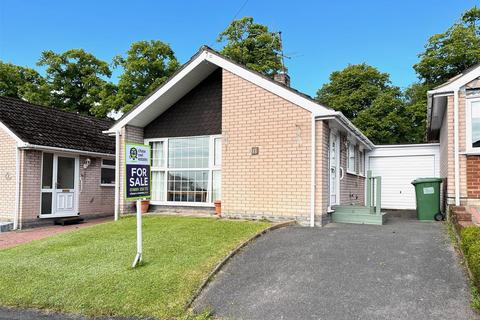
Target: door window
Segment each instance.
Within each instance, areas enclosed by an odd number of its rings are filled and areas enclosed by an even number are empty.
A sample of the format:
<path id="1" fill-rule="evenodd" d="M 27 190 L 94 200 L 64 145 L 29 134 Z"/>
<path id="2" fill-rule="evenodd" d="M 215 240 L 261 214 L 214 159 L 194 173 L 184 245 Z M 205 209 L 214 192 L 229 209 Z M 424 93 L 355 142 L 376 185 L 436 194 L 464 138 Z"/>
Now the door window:
<path id="1" fill-rule="evenodd" d="M 75 166 L 75 159 L 73 158 L 62 157 L 58 157 L 57 181 L 57 189 L 74 189 Z"/>

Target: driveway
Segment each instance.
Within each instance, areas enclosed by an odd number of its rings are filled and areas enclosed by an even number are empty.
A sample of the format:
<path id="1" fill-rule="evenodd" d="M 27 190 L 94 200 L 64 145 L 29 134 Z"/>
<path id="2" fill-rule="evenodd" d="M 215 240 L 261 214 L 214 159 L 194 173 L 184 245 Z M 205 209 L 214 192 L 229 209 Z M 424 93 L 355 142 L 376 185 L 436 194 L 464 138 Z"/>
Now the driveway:
<path id="1" fill-rule="evenodd" d="M 385 226 L 330 224 L 323 228 L 291 227 L 277 230 L 267 234 L 248 246 L 231 260 L 196 300 L 194 306 L 197 311 L 210 308 L 218 317 L 232 319 L 474 319 L 479 319 L 470 307 L 470 292 L 464 272 L 442 224 L 435 222 L 422 222 L 391 217 Z"/>

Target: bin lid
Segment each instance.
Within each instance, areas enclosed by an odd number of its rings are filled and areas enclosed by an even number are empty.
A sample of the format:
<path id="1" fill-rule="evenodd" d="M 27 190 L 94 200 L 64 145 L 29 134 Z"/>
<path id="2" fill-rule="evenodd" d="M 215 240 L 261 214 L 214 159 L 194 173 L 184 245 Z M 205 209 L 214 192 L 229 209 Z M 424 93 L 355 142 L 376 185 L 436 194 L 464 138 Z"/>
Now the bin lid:
<path id="1" fill-rule="evenodd" d="M 418 178 L 411 182 L 414 185 L 422 183 L 440 182 L 443 182 L 443 179 L 441 178 L 437 178 L 434 177 L 430 178 Z"/>

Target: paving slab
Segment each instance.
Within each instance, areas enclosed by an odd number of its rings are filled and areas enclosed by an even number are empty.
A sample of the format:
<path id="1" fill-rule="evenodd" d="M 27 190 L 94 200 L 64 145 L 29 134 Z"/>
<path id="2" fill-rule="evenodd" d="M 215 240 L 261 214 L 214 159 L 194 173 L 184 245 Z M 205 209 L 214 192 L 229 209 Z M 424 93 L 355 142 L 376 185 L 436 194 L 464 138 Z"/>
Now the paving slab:
<path id="1" fill-rule="evenodd" d="M 323 228 L 288 227 L 268 233 L 244 249 L 230 261 L 207 287 L 193 304 L 196 311 L 211 309 L 216 316 L 227 319 L 424 319 L 480 319 L 470 306 L 470 290 L 465 273 L 442 223 L 436 222 L 422 222 L 415 220 L 395 217 L 389 219 L 385 226 L 330 224 Z"/>

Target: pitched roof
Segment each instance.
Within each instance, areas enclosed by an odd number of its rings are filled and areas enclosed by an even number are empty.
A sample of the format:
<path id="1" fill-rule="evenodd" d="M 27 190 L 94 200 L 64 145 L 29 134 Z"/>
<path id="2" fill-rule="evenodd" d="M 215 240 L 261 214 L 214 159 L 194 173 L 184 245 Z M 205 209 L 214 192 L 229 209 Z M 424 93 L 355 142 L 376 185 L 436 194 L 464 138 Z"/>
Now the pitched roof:
<path id="1" fill-rule="evenodd" d="M 103 134 L 102 131 L 107 130 L 114 122 L 110 120 L 96 118 L 29 103 L 19 99 L 7 97 L 0 97 L 0 121 L 21 140 L 26 143 L 37 146 L 54 147 L 59 148 L 91 152 L 115 154 L 115 138 Z"/>

